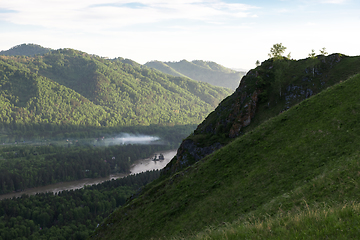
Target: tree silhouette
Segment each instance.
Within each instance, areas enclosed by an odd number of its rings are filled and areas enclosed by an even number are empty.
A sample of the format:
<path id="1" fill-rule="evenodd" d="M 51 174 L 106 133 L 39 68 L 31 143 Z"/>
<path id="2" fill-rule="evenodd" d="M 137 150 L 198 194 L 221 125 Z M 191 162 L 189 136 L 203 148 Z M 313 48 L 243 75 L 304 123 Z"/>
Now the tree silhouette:
<path id="1" fill-rule="evenodd" d="M 270 49 L 270 53 L 268 54 L 270 58 L 274 58 L 272 59 L 277 60 L 283 59 L 282 53 L 283 55 L 284 51 L 285 53 L 286 47 L 281 44 L 283 43 L 276 43 L 278 44 L 274 44 L 272 48 Z"/>

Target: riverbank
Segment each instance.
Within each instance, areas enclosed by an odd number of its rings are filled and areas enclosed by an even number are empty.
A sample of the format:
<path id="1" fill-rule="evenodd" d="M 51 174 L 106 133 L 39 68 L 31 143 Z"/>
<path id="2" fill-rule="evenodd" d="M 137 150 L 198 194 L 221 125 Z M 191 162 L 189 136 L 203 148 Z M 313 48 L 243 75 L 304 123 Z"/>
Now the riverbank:
<path id="1" fill-rule="evenodd" d="M 112 174 L 107 177 L 101 178 L 87 178 L 79 180 L 68 182 L 62 182 L 34 188 L 24 190 L 20 192 L 16 192 L 0 195 L 0 200 L 8 198 L 20 197 L 24 194 L 29 195 L 34 195 L 38 193 L 52 192 L 55 193 L 61 192 L 67 190 L 71 190 L 80 189 L 87 185 L 95 185 L 107 181 L 114 179 L 121 178 L 128 176 L 129 174 L 120 173 L 118 174 Z M 135 174 L 148 171 L 161 169 L 165 167 L 176 154 L 177 150 L 175 149 L 173 150 L 169 150 L 162 152 L 157 152 L 148 158 L 136 160 L 134 164 L 130 167 L 131 174 Z M 158 155 L 161 153 L 164 155 L 164 160 L 158 161 L 152 161 L 155 154 Z"/>

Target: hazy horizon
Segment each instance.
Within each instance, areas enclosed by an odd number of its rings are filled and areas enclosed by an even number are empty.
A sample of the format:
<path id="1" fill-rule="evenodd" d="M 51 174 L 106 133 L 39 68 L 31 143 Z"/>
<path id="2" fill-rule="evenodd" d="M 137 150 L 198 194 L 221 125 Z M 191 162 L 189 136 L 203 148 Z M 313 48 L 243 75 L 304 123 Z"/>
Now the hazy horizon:
<path id="1" fill-rule="evenodd" d="M 59 2 L 32 0 L 3 1 L 0 7 L 0 23 L 2 34 L 0 49 L 5 50 L 22 43 L 32 43 L 53 49 L 70 48 L 109 58 L 121 57 L 130 59 L 142 64 L 154 60 L 164 61 L 197 60 L 213 61 L 229 68 L 251 69 L 255 67 L 256 60 L 263 61 L 267 59 L 269 51 L 273 44 L 280 43 L 287 47 L 286 55 L 290 52 L 294 59 L 306 58 L 313 48 L 318 55 L 320 49 L 325 47 L 329 53 L 340 53 L 348 55 L 359 55 L 360 51 L 357 45 L 357 31 L 360 21 L 359 12 L 360 2 L 353 0 L 301 0 L 289 1 L 285 0 L 255 1 L 245 0 L 241 1 L 227 0 L 181 0 L 177 1 L 151 0 L 130 1 L 126 0 L 110 0 L 105 2 L 100 0 L 78 1 L 63 0 Z"/>

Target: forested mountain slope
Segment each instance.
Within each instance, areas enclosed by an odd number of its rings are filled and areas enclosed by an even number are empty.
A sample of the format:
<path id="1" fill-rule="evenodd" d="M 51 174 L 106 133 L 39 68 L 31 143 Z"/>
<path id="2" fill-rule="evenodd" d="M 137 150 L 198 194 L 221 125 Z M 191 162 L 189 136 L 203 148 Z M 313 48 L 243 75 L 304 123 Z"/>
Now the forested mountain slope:
<path id="1" fill-rule="evenodd" d="M 119 58 L 111 60 L 70 49 L 61 49 L 52 51 L 41 56 L 32 57 L 20 56 L 0 56 L 0 104 L 3 106 L 0 113 L 0 130 L 13 132 L 31 132 L 43 129 L 50 131 L 73 131 L 80 128 L 87 127 L 97 128 L 156 124 L 165 126 L 191 124 L 198 123 L 204 119 L 206 115 L 214 109 L 222 99 L 230 94 L 230 90 L 191 80 L 187 78 L 175 77 L 141 66 L 130 60 Z"/>
<path id="2" fill-rule="evenodd" d="M 144 65 L 152 68 L 157 69 L 165 73 L 175 76 L 180 76 L 187 77 L 193 79 L 197 81 L 206 82 L 216 86 L 225 87 L 234 90 L 239 86 L 240 79 L 246 72 L 238 72 L 220 65 L 214 62 L 209 61 L 195 60 L 191 62 L 184 60 L 177 62 L 172 62 L 150 61 Z"/>
<path id="3" fill-rule="evenodd" d="M 165 169 L 163 174 L 171 174 L 182 168 L 186 167 L 201 159 L 207 155 L 220 148 L 270 118 L 275 116 L 307 98 L 318 93 L 328 87 L 345 80 L 356 73 L 360 73 L 360 57 L 350 57 L 339 54 L 333 54 L 329 56 L 320 55 L 315 58 L 311 58 L 299 60 L 294 60 L 284 59 L 279 61 L 267 60 L 255 69 L 249 71 L 246 76 L 242 78 L 240 85 L 234 93 L 219 104 L 219 105 L 197 128 L 194 133 L 184 140 L 178 150 L 177 155 Z"/>
<path id="4" fill-rule="evenodd" d="M 322 86 L 344 79 L 348 75 L 352 75 L 359 66 L 358 58 L 342 57 L 334 54 L 324 60 L 330 66 L 327 73 L 316 68 L 313 75 L 309 67 L 292 69 L 290 80 L 300 78 L 304 91 L 315 84 L 320 93 L 312 96 L 302 97 L 300 86 L 292 82 L 291 89 L 299 89 L 299 94 L 293 93 L 291 100 L 295 100 L 297 96 L 307 99 L 276 116 L 263 122 L 235 139 L 224 147 L 199 161 L 168 176 L 164 176 L 148 185 L 140 194 L 125 206 L 116 210 L 107 220 L 96 229 L 91 239 L 171 239 L 175 237 L 188 237 L 206 229 L 213 229 L 234 221 L 240 226 L 248 225 L 251 218 L 262 221 L 264 217 L 282 213 L 293 212 L 313 206 L 325 205 L 328 209 L 339 204 L 343 206 L 359 199 L 359 180 L 358 175 L 360 171 L 359 159 L 360 127 L 360 103 L 358 95 L 360 88 L 360 75 L 358 74 L 341 83 L 330 87 L 320 92 Z M 272 74 L 277 67 L 271 60 L 247 75 L 246 87 L 240 87 L 237 92 L 244 91 L 248 87 L 250 91 L 247 95 L 243 94 L 243 100 L 251 99 L 258 84 L 266 86 L 267 82 L 260 80 Z M 287 108 L 286 100 L 290 93 L 279 95 L 278 87 L 272 96 L 269 91 L 263 103 L 275 112 Z M 348 212 L 340 218 L 347 218 L 346 231 L 332 234 L 340 234 L 352 238 L 358 226 L 352 222 L 353 216 L 357 216 L 360 212 Z M 312 238 L 325 238 L 331 228 L 336 227 L 340 220 L 332 220 L 324 223 Z M 218 112 L 226 106 L 230 109 L 231 104 L 238 106 L 229 96 L 205 122 L 216 116 L 220 118 Z M 282 101 L 284 104 L 277 109 L 272 101 Z M 306 79 L 301 73 L 307 68 L 310 72 Z M 318 82 L 309 82 L 314 76 L 323 80 Z M 283 230 L 295 231 L 292 224 Z M 279 235 L 272 235 L 274 239 L 283 237 L 280 231 Z M 224 114 L 224 122 L 228 115 Z M 300 64 L 306 64 L 304 59 Z"/>
<path id="5" fill-rule="evenodd" d="M 64 240 L 73 240 L 86 239 L 91 234 L 98 224 L 112 212 L 114 208 L 118 207 L 126 203 L 126 199 L 147 183 L 155 179 L 159 176 L 159 171 L 152 171 L 124 177 L 79 189 L 61 191 L 55 194 L 51 192 L 43 193 L 39 193 L 31 196 L 24 194 L 21 197 L 4 199 L 0 200 L 0 236 L 2 240 L 26 239 L 33 240 L 47 240 L 51 239 Z"/>
<path id="6" fill-rule="evenodd" d="M 47 48 L 45 48 L 39 45 L 35 44 L 22 44 L 15 46 L 7 50 L 0 51 L 0 55 L 13 56 L 20 55 L 24 56 L 28 56 L 41 55 L 49 52 L 53 49 Z"/>

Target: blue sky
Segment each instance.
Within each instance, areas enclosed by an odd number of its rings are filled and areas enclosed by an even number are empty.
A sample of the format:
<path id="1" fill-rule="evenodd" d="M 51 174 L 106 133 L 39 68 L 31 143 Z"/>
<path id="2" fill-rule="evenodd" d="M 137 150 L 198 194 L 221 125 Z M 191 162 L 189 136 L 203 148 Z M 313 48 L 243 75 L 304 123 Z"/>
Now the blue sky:
<path id="1" fill-rule="evenodd" d="M 71 48 L 109 58 L 120 57 L 128 58 L 143 64 L 152 60 L 166 61 L 195 60 L 214 61 L 227 67 L 249 69 L 254 68 L 256 60 L 262 61 L 266 60 L 273 44 L 282 43 L 287 49 L 286 54 L 291 53 L 292 58 L 297 59 L 306 58 L 313 48 L 318 53 L 324 46 L 330 54 L 337 52 L 352 56 L 360 55 L 359 39 L 360 33 L 360 1 L 356 0 L 272 0 L 264 1 L 206 0 L 139 0 L 135 1 L 123 0 L 12 0 L 0 2 L 0 50 L 6 50 L 21 43 L 33 43 L 52 48 Z"/>

